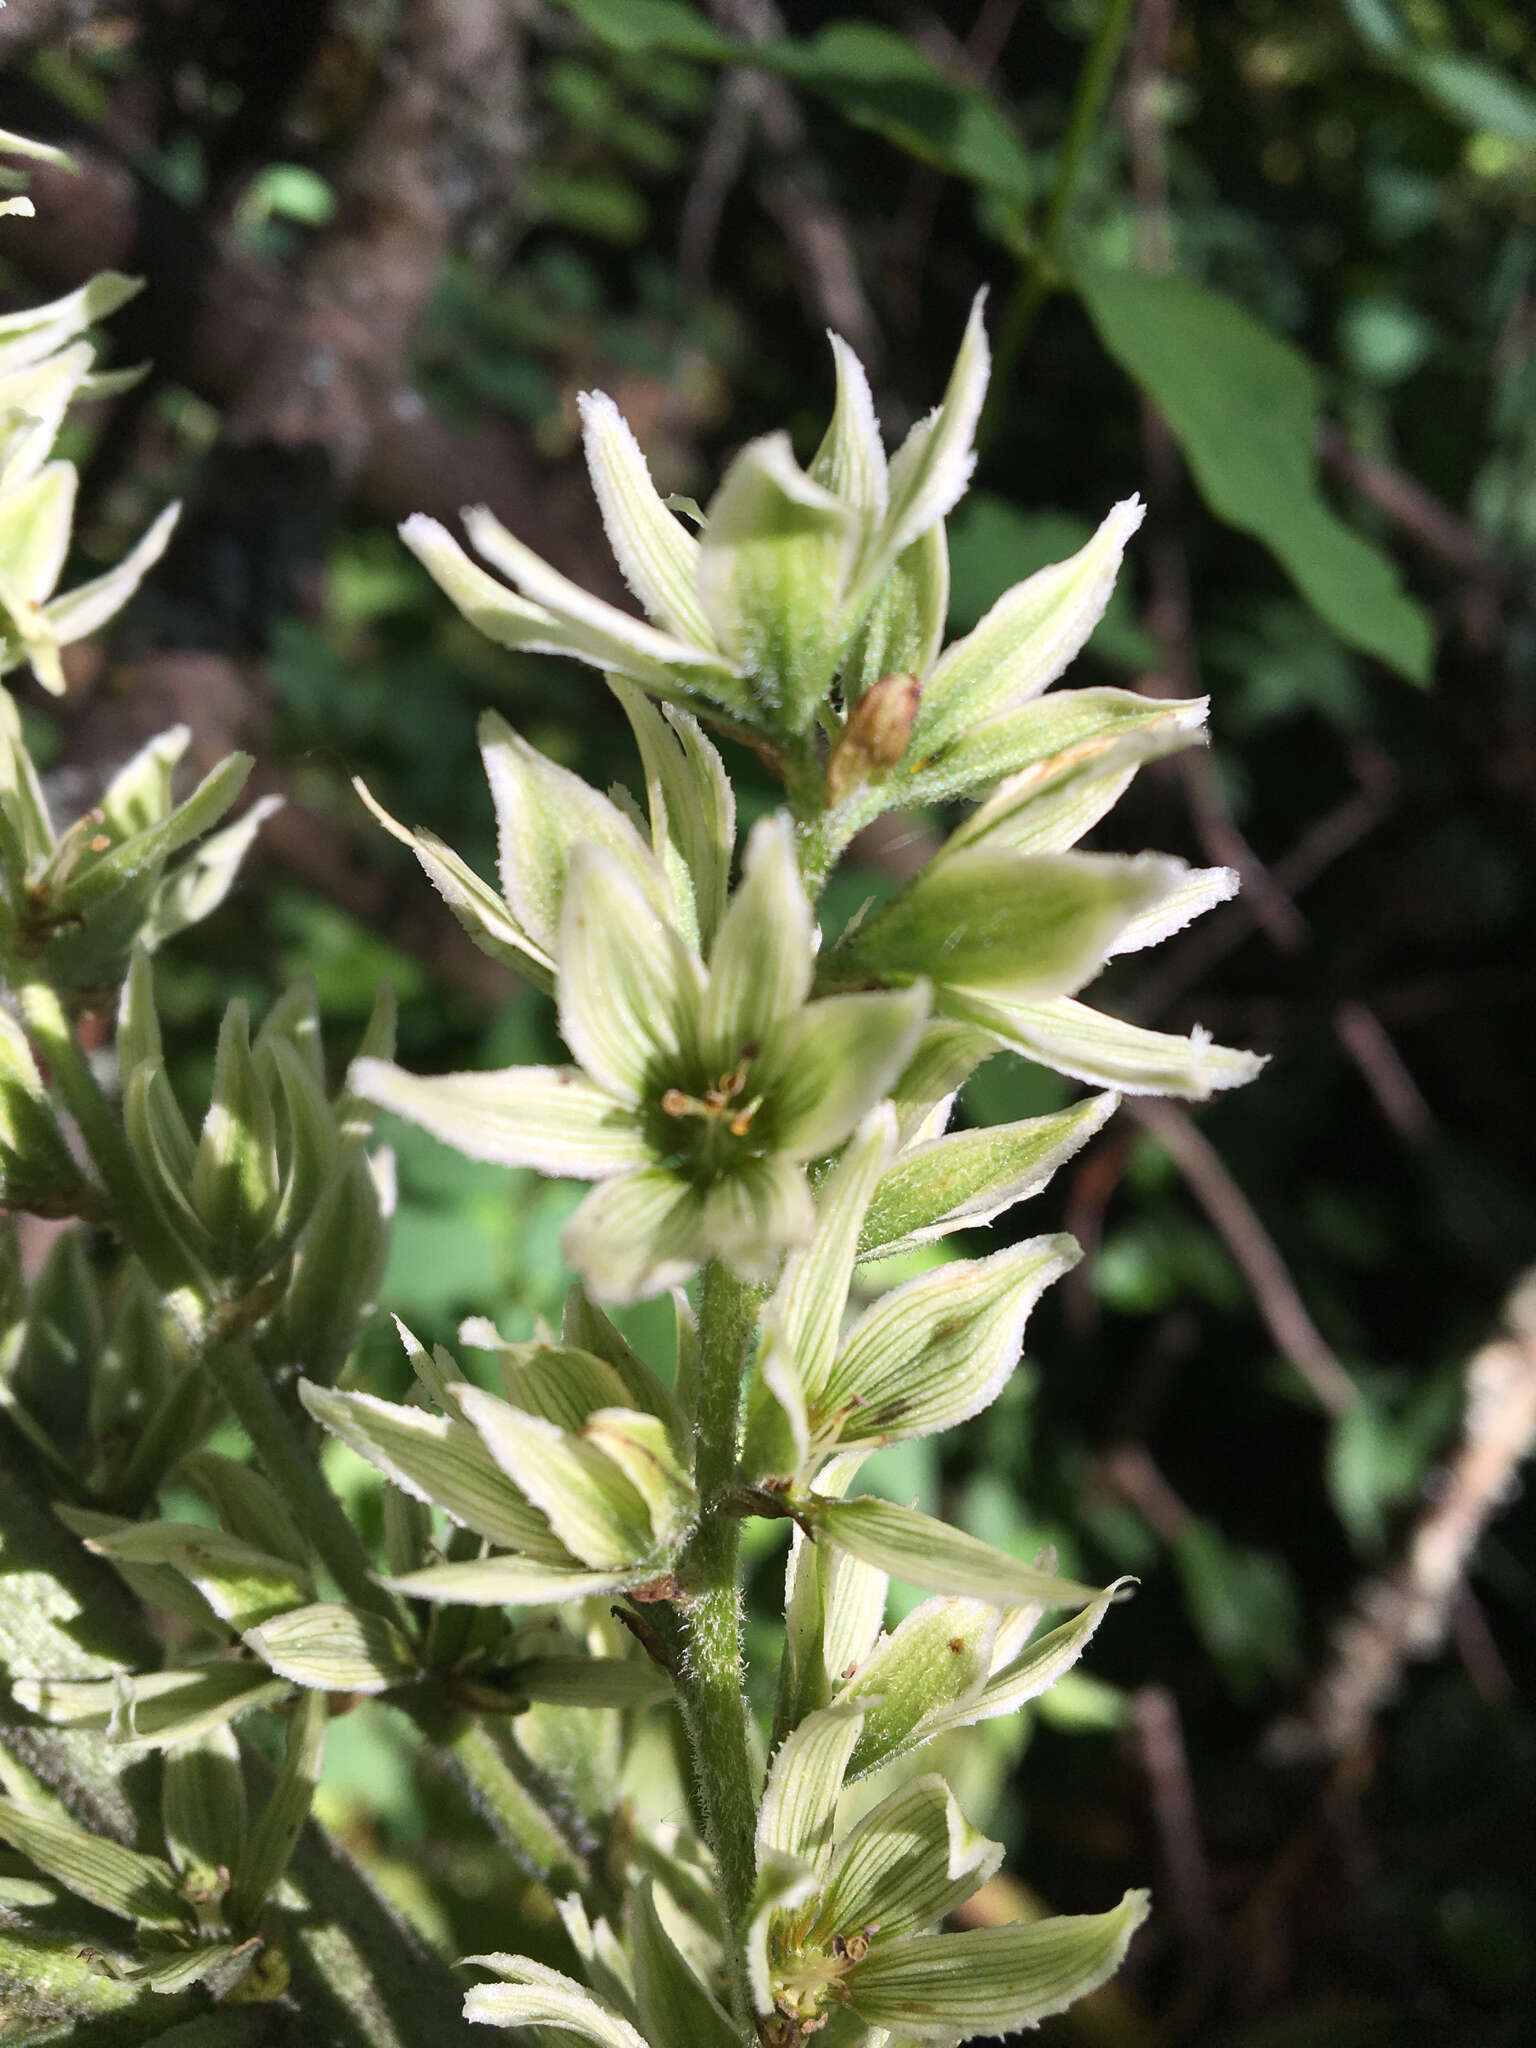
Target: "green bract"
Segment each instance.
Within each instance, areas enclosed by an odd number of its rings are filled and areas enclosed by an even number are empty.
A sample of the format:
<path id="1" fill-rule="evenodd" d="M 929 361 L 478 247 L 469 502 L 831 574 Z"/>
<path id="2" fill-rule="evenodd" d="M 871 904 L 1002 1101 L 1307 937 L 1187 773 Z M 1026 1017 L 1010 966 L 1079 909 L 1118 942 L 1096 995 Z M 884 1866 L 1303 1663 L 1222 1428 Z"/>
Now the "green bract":
<path id="1" fill-rule="evenodd" d="M 796 862 L 790 821 L 780 814 L 753 829 L 742 874 L 705 962 L 658 906 L 663 872 L 587 838 L 576 841 L 560 899 L 555 981 L 562 1032 L 579 1065 L 421 1078 L 379 1061 L 359 1062 L 351 1079 L 356 1091 L 478 1158 L 599 1182 L 566 1227 L 566 1254 L 601 1298 L 626 1302 L 679 1283 L 712 1257 L 748 1278 L 770 1278 L 784 1250 L 808 1237 L 814 1216 L 804 1166 L 836 1150 L 865 1111 L 895 1083 L 917 1042 L 928 1010 L 926 989 L 809 999 L 814 969 L 814 925 Z"/>
<path id="2" fill-rule="evenodd" d="M 16 974 L 43 972 L 59 987 L 116 987 L 135 941 L 150 950 L 211 912 L 222 901 L 260 824 L 280 800 L 264 799 L 230 827 L 204 838 L 237 798 L 253 764 L 248 756 L 234 754 L 210 772 L 182 803 L 172 799 L 173 773 L 192 735 L 181 725 L 152 740 L 112 778 L 96 807 L 61 833 L 57 831 L 24 745 L 14 701 L 0 689 L 0 952 Z M 173 867 L 170 863 L 197 839 L 203 844 Z"/>

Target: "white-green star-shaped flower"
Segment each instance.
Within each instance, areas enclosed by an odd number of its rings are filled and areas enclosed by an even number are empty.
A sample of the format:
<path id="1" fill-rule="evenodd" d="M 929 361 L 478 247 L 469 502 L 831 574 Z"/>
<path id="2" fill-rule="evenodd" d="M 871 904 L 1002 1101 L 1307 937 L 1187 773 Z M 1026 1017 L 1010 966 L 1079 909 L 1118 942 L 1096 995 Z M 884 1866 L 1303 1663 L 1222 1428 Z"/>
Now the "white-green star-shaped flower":
<path id="1" fill-rule="evenodd" d="M 700 1264 L 718 1257 L 744 1278 L 770 1279 L 784 1251 L 809 1237 L 815 1215 L 804 1167 L 840 1147 L 866 1111 L 890 1091 L 918 1040 L 929 1012 L 927 987 L 810 999 L 817 935 L 798 870 L 790 821 L 781 814 L 759 822 L 747 843 L 742 876 L 704 961 L 640 883 L 634 865 L 592 840 L 572 850 L 558 922 L 554 976 L 560 1028 L 577 1064 L 419 1078 L 376 1059 L 357 1063 L 351 1083 L 364 1097 L 413 1121 L 473 1157 L 598 1183 L 565 1227 L 565 1254 L 602 1299 L 627 1302 L 683 1282 Z"/>

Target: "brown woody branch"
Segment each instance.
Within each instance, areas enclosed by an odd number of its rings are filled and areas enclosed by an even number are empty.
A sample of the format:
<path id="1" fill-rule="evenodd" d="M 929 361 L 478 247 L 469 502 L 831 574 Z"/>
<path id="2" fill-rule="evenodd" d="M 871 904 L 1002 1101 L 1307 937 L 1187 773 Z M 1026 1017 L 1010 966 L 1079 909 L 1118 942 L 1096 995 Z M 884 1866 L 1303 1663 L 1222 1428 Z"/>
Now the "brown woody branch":
<path id="1" fill-rule="evenodd" d="M 1313 1322 L 1278 1248 L 1216 1151 L 1184 1109 L 1170 1102 L 1139 1097 L 1129 1103 L 1130 1113 L 1162 1142 L 1242 1271 L 1276 1346 L 1309 1384 L 1324 1411 L 1337 1418 L 1358 1398 L 1353 1382 Z"/>
<path id="2" fill-rule="evenodd" d="M 1327 468 L 1386 516 L 1427 555 L 1455 573 L 1470 580 L 1495 584 L 1505 582 L 1507 574 L 1475 527 L 1445 506 L 1422 484 L 1398 468 L 1357 448 L 1337 422 L 1320 419 L 1315 434 L 1317 451 Z"/>
<path id="3" fill-rule="evenodd" d="M 1360 1586 L 1347 1616 L 1336 1629 L 1330 1659 L 1299 1716 L 1274 1729 L 1270 1747 L 1279 1756 L 1322 1754 L 1342 1759 L 1362 1749 L 1377 1714 L 1393 1698 L 1408 1662 L 1434 1654 L 1456 1627 L 1458 1604 L 1466 1595 L 1466 1572 L 1487 1525 L 1507 1502 L 1519 1467 L 1536 1444 L 1536 1274 L 1527 1274 L 1506 1306 L 1507 1332 L 1477 1351 L 1466 1367 L 1467 1396 L 1461 1441 L 1431 1488 L 1398 1561 Z M 1485 1660 L 1492 1640 L 1475 1645 Z"/>

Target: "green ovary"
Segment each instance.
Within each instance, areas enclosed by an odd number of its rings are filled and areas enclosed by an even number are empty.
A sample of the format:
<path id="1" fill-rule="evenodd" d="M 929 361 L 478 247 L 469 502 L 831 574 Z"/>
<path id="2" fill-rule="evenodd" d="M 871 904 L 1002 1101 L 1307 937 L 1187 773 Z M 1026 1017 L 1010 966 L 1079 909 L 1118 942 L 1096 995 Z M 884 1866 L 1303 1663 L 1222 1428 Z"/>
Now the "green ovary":
<path id="1" fill-rule="evenodd" d="M 752 1065 L 756 1047 L 745 1048 L 732 1064 L 712 1071 L 708 1068 L 664 1078 L 649 1096 L 646 1117 L 646 1137 L 657 1156 L 670 1168 L 697 1187 L 707 1187 L 772 1150 L 770 1107 L 753 1085 Z"/>

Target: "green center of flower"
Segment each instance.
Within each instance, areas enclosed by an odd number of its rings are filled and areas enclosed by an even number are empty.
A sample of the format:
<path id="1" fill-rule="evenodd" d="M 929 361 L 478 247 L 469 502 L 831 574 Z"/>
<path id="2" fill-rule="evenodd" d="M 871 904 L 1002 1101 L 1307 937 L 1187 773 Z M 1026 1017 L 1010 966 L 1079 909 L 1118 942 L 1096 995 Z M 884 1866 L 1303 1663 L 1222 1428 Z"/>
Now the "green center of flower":
<path id="1" fill-rule="evenodd" d="M 769 1149 L 764 1096 L 752 1087 L 751 1068 L 759 1047 L 748 1044 L 723 1071 L 668 1078 L 655 1097 L 648 1134 L 655 1149 L 669 1166 L 696 1185 L 706 1186 Z"/>
<path id="2" fill-rule="evenodd" d="M 788 2043 L 798 2043 L 827 2025 L 832 2009 L 848 2002 L 848 1992 L 844 1980 L 849 1969 L 868 1954 L 874 1927 L 856 1928 L 845 1934 L 834 1934 L 824 1944 L 814 1939 L 803 1925 L 793 1924 L 776 1932 L 771 1956 L 776 2011 L 786 2025 L 782 2038 Z"/>

